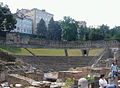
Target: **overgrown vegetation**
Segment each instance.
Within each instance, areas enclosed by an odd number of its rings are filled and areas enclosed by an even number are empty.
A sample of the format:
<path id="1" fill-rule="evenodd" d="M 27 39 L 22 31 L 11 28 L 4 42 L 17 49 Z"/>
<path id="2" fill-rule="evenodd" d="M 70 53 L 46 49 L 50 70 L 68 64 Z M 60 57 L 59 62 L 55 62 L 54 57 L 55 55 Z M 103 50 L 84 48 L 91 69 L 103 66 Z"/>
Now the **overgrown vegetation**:
<path id="1" fill-rule="evenodd" d="M 94 80 L 94 76 L 92 75 L 88 75 L 84 77 L 89 81 L 87 82 L 93 82 Z"/>
<path id="2" fill-rule="evenodd" d="M 71 87 L 74 86 L 75 82 L 75 78 L 67 78 L 66 82 L 65 80 L 65 84 L 67 87 Z"/>

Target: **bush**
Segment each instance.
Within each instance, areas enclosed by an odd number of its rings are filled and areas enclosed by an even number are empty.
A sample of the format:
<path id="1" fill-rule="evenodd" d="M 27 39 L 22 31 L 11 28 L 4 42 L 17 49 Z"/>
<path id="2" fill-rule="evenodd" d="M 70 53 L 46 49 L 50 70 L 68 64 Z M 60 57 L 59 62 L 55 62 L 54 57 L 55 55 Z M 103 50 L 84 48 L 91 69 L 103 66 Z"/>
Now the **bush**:
<path id="1" fill-rule="evenodd" d="M 94 80 L 94 76 L 90 75 L 88 75 L 85 77 L 88 81 L 89 82 L 93 82 Z"/>
<path id="2" fill-rule="evenodd" d="M 74 86 L 75 82 L 74 84 L 75 80 L 75 78 L 67 78 L 66 82 L 65 80 L 65 85 L 69 87 Z"/>

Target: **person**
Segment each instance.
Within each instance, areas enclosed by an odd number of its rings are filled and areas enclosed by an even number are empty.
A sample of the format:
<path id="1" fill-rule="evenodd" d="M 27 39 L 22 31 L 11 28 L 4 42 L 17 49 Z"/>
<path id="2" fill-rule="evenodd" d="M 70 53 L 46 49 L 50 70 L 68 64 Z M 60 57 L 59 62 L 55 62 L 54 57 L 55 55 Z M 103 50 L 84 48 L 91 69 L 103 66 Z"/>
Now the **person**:
<path id="1" fill-rule="evenodd" d="M 117 72 L 118 74 L 118 68 L 116 62 L 117 61 L 114 61 L 111 66 L 112 74 L 113 78 L 114 77 L 118 76 Z"/>
<path id="2" fill-rule="evenodd" d="M 117 88 L 116 85 L 112 84 L 111 85 L 107 83 L 106 78 L 105 80 L 105 75 L 103 73 L 101 76 L 100 74 L 99 85 L 100 87 L 98 88 Z"/>
<path id="3" fill-rule="evenodd" d="M 118 76 L 117 78 L 118 74 L 118 68 L 116 62 L 117 61 L 114 61 L 111 66 L 112 77 L 114 78 L 114 81 L 116 85 L 118 85 L 118 81 L 117 83 L 118 80 Z"/>

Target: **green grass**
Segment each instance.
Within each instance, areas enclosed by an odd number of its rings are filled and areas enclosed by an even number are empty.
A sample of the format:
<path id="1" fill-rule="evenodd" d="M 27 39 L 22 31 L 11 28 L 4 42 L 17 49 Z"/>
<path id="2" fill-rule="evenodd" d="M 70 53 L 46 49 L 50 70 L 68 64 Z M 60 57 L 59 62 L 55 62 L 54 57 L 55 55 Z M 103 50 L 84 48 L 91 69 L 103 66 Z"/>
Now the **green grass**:
<path id="1" fill-rule="evenodd" d="M 10 47 L 0 47 L 0 50 L 4 51 L 2 52 L 7 52 L 8 54 L 19 55 L 30 55 L 31 57 L 31 54 L 23 48 Z"/>
<path id="2" fill-rule="evenodd" d="M 36 56 L 65 56 L 65 54 L 64 49 L 40 49 L 28 48 L 29 50 L 33 52 Z M 4 51 L 2 52 L 7 52 L 8 54 L 19 55 L 23 55 L 32 56 L 28 51 L 23 48 L 9 47 L 0 47 L 0 50 Z M 68 55 L 71 56 L 82 56 L 81 50 L 79 49 L 68 49 Z M 97 54 L 102 52 L 104 50 L 102 49 L 91 49 L 89 52 L 89 56 L 95 56 Z"/>
<path id="3" fill-rule="evenodd" d="M 91 49 L 89 52 L 89 56 L 96 56 L 96 55 L 101 53 L 104 49 Z"/>
<path id="4" fill-rule="evenodd" d="M 65 56 L 64 51 L 63 49 L 39 49 L 27 48 L 35 54 L 35 55 L 40 56 Z"/>
<path id="5" fill-rule="evenodd" d="M 71 56 L 82 56 L 81 50 L 79 49 L 68 49 L 68 55 Z"/>

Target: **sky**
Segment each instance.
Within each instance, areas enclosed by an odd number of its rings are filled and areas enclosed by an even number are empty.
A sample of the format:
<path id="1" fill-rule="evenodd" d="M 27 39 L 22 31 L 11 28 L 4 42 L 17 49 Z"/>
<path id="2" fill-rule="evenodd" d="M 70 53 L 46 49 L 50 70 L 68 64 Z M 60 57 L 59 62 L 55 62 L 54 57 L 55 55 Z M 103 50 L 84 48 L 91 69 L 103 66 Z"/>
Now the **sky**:
<path id="1" fill-rule="evenodd" d="M 87 26 L 95 26 L 104 24 L 109 26 L 112 27 L 116 26 L 120 26 L 120 0 L 0 0 L 0 2 L 3 2 L 3 4 L 7 4 L 9 7 L 12 13 L 16 13 L 14 12 L 18 9 L 23 9 L 21 8 L 28 9 L 37 8 L 41 10 L 44 9 L 48 12 L 54 14 L 54 20 L 62 20 L 64 16 L 69 16 L 78 21 L 85 21 L 87 22 Z"/>

